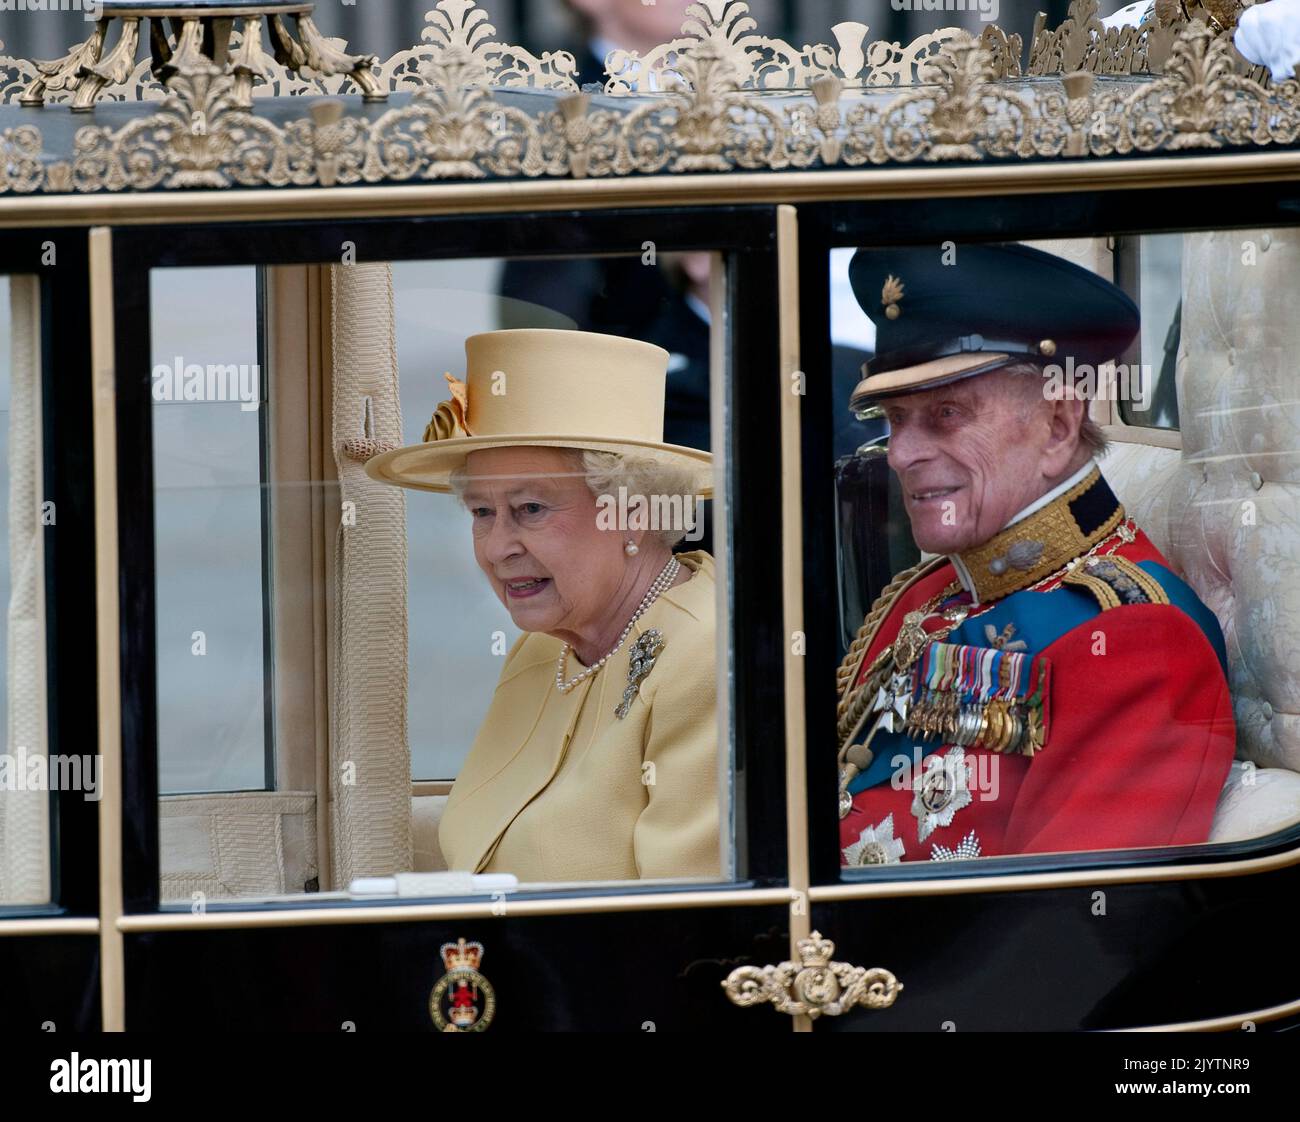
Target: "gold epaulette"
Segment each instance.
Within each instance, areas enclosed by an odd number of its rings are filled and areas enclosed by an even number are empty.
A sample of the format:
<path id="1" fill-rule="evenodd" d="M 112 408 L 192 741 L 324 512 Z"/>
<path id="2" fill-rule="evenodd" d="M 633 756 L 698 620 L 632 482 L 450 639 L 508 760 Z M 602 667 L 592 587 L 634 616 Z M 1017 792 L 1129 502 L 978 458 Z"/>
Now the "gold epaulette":
<path id="1" fill-rule="evenodd" d="M 1168 605 L 1170 600 L 1159 582 L 1135 563 L 1124 557 L 1111 554 L 1090 557 L 1062 576 L 1062 583 L 1082 588 L 1095 597 L 1103 611 L 1127 605 L 1152 603 Z"/>
<path id="2" fill-rule="evenodd" d="M 838 693 L 837 720 L 842 722 L 857 692 L 854 685 L 861 669 L 863 659 L 890 607 L 912 584 L 933 572 L 948 561 L 947 556 L 941 555 L 903 570 L 892 579 L 874 602 L 837 672 L 836 684 Z"/>

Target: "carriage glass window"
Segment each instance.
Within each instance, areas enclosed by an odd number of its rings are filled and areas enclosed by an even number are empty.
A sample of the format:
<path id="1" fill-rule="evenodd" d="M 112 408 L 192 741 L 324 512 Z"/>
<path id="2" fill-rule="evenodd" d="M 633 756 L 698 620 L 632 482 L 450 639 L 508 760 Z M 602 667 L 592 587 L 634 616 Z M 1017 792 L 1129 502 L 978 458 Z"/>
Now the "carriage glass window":
<path id="1" fill-rule="evenodd" d="M 0 620 L 0 662 L 4 689 L 0 693 L 0 727 L 5 728 L 5 743 L 0 758 L 0 908 L 48 903 L 51 897 L 50 866 L 51 791 L 80 790 L 85 798 L 98 799 L 98 756 L 48 756 L 45 692 L 45 605 L 43 535 L 47 526 L 57 525 L 57 512 L 44 495 L 42 481 L 41 372 L 38 280 L 29 276 L 0 276 L 0 535 L 0 596 L 7 608 Z"/>
<path id="2" fill-rule="evenodd" d="M 313 312 L 301 268 L 167 269 L 152 273 L 161 861 L 163 902 L 279 897 L 307 892 L 434 895 L 541 885 L 724 881 L 733 877 L 730 734 L 726 722 L 726 575 L 712 430 L 714 332 L 721 330 L 722 258 L 714 253 L 638 258 L 419 261 L 320 267 Z M 317 350 L 302 343 L 315 313 L 327 341 Z"/>
<path id="3" fill-rule="evenodd" d="M 265 789 L 272 785 L 266 771 L 272 747 L 267 725 L 263 557 L 263 455 L 266 412 L 258 348 L 256 272 L 253 268 L 172 270 L 151 287 L 154 364 L 152 371 L 157 585 L 158 702 L 160 791 L 168 795 Z M 205 305 L 222 307 L 221 317 L 196 314 Z"/>
<path id="4" fill-rule="evenodd" d="M 1118 396 L 1114 403 L 1118 421 L 1128 425 L 1177 430 L 1179 426 L 1176 374 L 1180 351 L 1183 298 L 1182 270 L 1184 235 L 1178 233 L 1129 236 L 1113 239 L 1114 280 L 1140 305 L 1142 311 L 1140 331 L 1122 359 L 1147 373 L 1151 384 L 1140 393 Z M 1243 263 L 1257 255 L 1259 244 L 1246 235 L 1240 247 Z"/>
<path id="5" fill-rule="evenodd" d="M 1026 243 L 841 248 L 830 259 L 836 438 L 834 463 L 843 644 L 837 708 L 841 864 L 849 878 L 878 875 L 877 866 L 921 861 L 949 871 L 954 861 L 1227 842 L 1273 834 L 1300 824 L 1300 756 L 1278 717 L 1297 703 L 1291 676 L 1276 673 L 1290 629 L 1286 614 L 1296 583 L 1295 400 L 1296 299 L 1300 234 L 1288 229 Z M 1102 425 L 1116 403 L 1128 426 Z"/>

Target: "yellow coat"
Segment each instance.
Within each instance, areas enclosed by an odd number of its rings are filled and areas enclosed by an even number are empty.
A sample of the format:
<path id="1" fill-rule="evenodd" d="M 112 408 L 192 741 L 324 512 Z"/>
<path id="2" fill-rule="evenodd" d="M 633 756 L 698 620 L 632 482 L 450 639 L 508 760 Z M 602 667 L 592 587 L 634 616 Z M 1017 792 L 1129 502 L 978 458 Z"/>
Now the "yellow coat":
<path id="1" fill-rule="evenodd" d="M 523 882 L 721 876 L 718 801 L 719 767 L 716 703 L 715 589 L 712 557 L 701 552 L 678 555 L 695 572 L 689 581 L 663 593 L 634 628 L 621 650 L 597 673 L 564 696 L 554 685 L 560 641 L 538 632 L 524 635 L 510 652 L 485 719 L 450 794 L 439 827 L 439 841 L 451 869 L 513 873 Z M 661 630 L 664 646 L 625 719 L 614 716 L 627 682 L 628 652 L 636 637 L 652 627 Z"/>

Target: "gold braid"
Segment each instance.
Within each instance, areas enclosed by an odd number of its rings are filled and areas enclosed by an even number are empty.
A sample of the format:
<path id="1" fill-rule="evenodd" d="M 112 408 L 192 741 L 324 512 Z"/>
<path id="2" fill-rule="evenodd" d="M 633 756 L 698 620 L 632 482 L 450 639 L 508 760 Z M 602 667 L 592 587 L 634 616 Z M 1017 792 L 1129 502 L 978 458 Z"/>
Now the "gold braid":
<path id="1" fill-rule="evenodd" d="M 837 671 L 836 685 L 840 696 L 837 706 L 837 730 L 841 741 L 855 729 L 872 697 L 866 688 L 855 688 L 865 654 L 875 636 L 882 618 L 898 596 L 911 584 L 934 571 L 949 559 L 941 555 L 900 572 L 885 588 L 875 602 Z M 1028 587 L 1032 590 L 1040 590 L 1073 570 L 1086 558 L 1094 555 L 1118 538 L 1123 542 L 1132 541 L 1136 527 L 1120 508 L 1121 520 L 1112 533 L 1066 565 Z M 960 586 L 954 584 L 940 594 L 955 592 Z M 987 610 L 992 604 L 984 604 L 980 610 Z"/>

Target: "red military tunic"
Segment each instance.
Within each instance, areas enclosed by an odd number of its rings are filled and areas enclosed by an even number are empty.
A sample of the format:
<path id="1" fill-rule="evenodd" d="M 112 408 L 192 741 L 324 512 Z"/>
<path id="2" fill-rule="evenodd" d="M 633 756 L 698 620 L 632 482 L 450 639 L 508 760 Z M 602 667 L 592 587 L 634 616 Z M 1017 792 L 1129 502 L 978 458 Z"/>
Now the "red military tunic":
<path id="1" fill-rule="evenodd" d="M 1212 615 L 1140 530 L 1133 532 L 1098 472 L 1084 482 L 1102 488 L 1117 512 L 1093 534 L 1096 544 L 1061 577 L 1044 581 L 1029 570 L 1039 586 L 1014 587 L 1018 575 L 1009 573 L 1013 591 L 972 604 L 968 590 L 942 598 L 922 624 L 928 639 L 906 682 L 913 723 L 875 729 L 870 767 L 843 771 L 841 841 L 845 864 L 1175 845 L 1205 841 L 1234 754 L 1235 733 L 1221 633 Z M 906 615 L 927 605 L 957 578 L 951 558 L 930 565 L 890 603 L 851 680 L 859 691 L 873 662 L 898 637 Z M 1021 735 L 1022 751 L 990 751 L 971 729 L 1010 729 L 1006 719 L 979 725 L 989 697 L 1003 697 L 1002 706 L 1041 721 L 1040 745 Z M 959 745 L 952 720 L 923 734 L 916 706 L 925 698 L 971 714 Z M 974 562 L 1041 530 L 1048 507 L 1004 532 Z M 932 640 L 946 607 L 965 617 L 951 632 Z M 878 721 L 869 715 L 848 743 L 862 744 Z M 1019 643 L 1018 671 L 1003 665 Z M 925 678 L 941 687 L 926 695 Z M 1042 564 L 1053 562 L 1050 544 Z"/>

